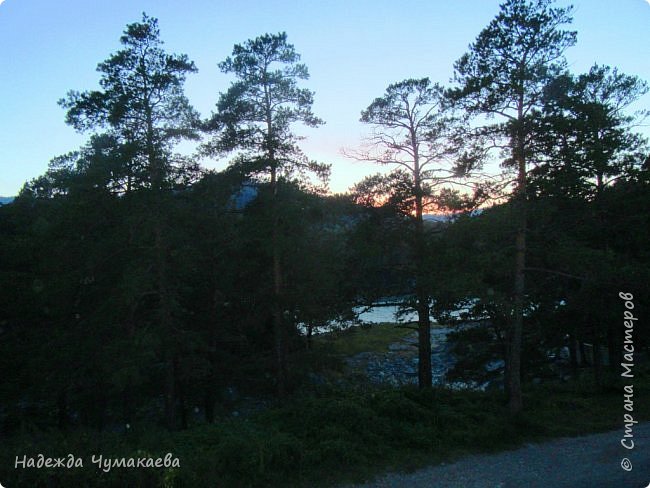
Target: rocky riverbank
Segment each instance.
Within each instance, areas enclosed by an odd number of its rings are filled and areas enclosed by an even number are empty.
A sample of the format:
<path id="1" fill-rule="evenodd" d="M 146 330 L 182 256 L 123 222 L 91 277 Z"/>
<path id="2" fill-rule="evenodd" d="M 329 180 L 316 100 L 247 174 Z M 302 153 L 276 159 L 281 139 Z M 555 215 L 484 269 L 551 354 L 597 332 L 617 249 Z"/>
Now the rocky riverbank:
<path id="1" fill-rule="evenodd" d="M 413 331 L 398 342 L 389 344 L 385 352 L 362 352 L 346 358 L 346 363 L 351 372 L 364 375 L 371 383 L 398 386 L 412 384 L 417 384 L 418 365 L 417 332 Z M 445 384 L 445 374 L 457 361 L 450 351 L 450 345 L 448 341 L 448 335 L 453 329 L 445 327 L 436 327 L 431 329 L 432 361 L 432 367 L 433 385 Z"/>

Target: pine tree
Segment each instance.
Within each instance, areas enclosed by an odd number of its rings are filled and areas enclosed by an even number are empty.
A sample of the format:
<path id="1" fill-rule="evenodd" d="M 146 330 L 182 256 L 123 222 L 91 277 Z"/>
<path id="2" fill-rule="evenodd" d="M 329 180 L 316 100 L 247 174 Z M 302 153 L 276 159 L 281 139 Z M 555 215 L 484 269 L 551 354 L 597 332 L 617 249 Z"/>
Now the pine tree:
<path id="1" fill-rule="evenodd" d="M 521 354 L 522 332 L 526 302 L 525 274 L 526 260 L 526 232 L 527 222 L 526 209 L 528 172 L 530 164 L 535 158 L 531 119 L 538 116 L 543 99 L 544 87 L 565 68 L 564 51 L 575 43 L 576 32 L 562 30 L 562 26 L 571 22 L 571 8 L 553 8 L 551 0 L 508 0 L 500 6 L 500 12 L 478 36 L 467 52 L 455 63 L 455 79 L 458 86 L 451 94 L 458 105 L 474 115 L 496 121 L 478 130 L 504 142 L 499 145 L 508 151 L 509 157 L 502 163 L 516 174 L 512 196 L 518 208 L 514 275 L 513 316 L 510 333 L 506 385 L 509 395 L 509 406 L 512 413 L 518 413 L 522 408 L 521 379 Z"/>

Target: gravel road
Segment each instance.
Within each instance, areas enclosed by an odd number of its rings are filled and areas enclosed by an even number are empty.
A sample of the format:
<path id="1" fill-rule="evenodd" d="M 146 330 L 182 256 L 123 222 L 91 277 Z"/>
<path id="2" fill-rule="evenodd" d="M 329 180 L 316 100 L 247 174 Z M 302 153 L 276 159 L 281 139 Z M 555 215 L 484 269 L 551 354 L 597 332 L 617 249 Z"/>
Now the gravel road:
<path id="1" fill-rule="evenodd" d="M 492 455 L 474 455 L 463 458 L 452 464 L 435 466 L 408 473 L 392 473 L 382 476 L 373 482 L 348 488 L 382 488 L 397 487 L 420 488 L 516 488 L 532 487 L 549 488 L 563 487 L 570 488 L 646 488 L 650 486 L 650 423 L 637 424 L 633 430 L 635 447 L 629 451 L 619 443 L 624 431 L 623 427 L 615 431 L 575 438 L 566 438 L 538 444 L 530 444 L 516 450 Z M 621 468 L 621 461 L 627 457 L 633 466 L 629 472 Z"/>

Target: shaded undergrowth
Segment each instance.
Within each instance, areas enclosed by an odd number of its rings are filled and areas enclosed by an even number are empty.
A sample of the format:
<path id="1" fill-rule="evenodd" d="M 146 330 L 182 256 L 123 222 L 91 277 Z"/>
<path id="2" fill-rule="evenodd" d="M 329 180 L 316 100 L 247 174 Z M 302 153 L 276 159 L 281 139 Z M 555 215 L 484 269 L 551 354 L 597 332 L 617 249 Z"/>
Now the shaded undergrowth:
<path id="1" fill-rule="evenodd" d="M 514 448 L 524 442 L 584 434 L 622 427 L 623 395 L 621 388 L 597 389 L 588 381 L 529 387 L 525 396 L 526 412 L 514 418 L 507 414 L 505 396 L 500 392 L 451 391 L 444 389 L 419 390 L 414 388 L 333 391 L 293 397 L 282 406 L 245 418 L 225 418 L 212 425 L 200 425 L 186 431 L 169 432 L 151 425 L 135 425 L 125 434 L 80 430 L 63 432 L 24 429 L 18 434 L 2 441 L 1 479 L 7 486 L 146 487 L 199 487 L 328 486 L 349 481 L 363 481 L 385 470 L 407 470 L 451 459 L 470 452 L 486 452 Z M 169 452 L 180 461 L 179 468 L 114 468 L 105 473 L 90 461 L 92 454 L 114 459 L 127 458 L 162 457 Z M 39 454 L 52 458 L 70 455 L 83 459 L 84 468 L 14 468 L 16 456 L 35 457 Z M 650 419 L 650 382 L 646 371 L 635 376 L 635 419 Z"/>

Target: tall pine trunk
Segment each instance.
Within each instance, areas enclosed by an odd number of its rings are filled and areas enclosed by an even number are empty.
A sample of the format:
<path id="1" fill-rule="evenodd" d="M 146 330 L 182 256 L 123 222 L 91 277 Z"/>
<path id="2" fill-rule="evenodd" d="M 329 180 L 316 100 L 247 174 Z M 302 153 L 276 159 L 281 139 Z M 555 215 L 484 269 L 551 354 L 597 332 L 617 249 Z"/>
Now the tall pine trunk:
<path id="1" fill-rule="evenodd" d="M 414 248 L 415 252 L 415 263 L 416 291 L 418 322 L 418 388 L 430 388 L 432 384 L 431 341 L 431 330 L 429 303 L 429 296 L 427 292 L 424 260 L 425 254 L 425 242 L 423 212 L 423 192 L 417 139 L 415 130 L 411 128 L 410 134 L 414 160 L 413 171 L 416 209 L 415 236 Z"/>
<path id="2" fill-rule="evenodd" d="M 166 369 L 164 387 L 165 409 L 165 422 L 168 429 L 173 430 L 177 428 L 177 378 L 178 360 L 175 350 L 175 336 L 173 328 L 172 299 L 169 287 L 169 281 L 167 261 L 168 257 L 168 245 L 165 233 L 165 224 L 163 214 L 165 170 L 162 159 L 158 156 L 154 140 L 154 130 L 151 109 L 147 108 L 146 113 L 147 134 L 146 139 L 146 148 L 149 166 L 151 189 L 153 194 L 151 211 L 154 237 L 154 259 L 156 274 L 155 280 L 158 296 L 158 311 L 159 329 L 163 339 L 163 349 L 162 354 Z"/>
<path id="3" fill-rule="evenodd" d="M 156 203 L 155 244 L 157 276 L 157 285 L 159 297 L 159 309 L 160 331 L 164 334 L 163 345 L 163 354 L 167 367 L 165 386 L 165 417 L 167 428 L 174 431 L 177 427 L 177 364 L 178 360 L 175 353 L 175 335 L 173 331 L 173 320 L 171 308 L 171 297 L 168 285 L 167 256 L 167 248 L 164 236 L 160 197 Z"/>
<path id="4" fill-rule="evenodd" d="M 509 409 L 512 414 L 517 414 L 522 410 L 523 406 L 521 383 L 521 358 L 523 335 L 525 288 L 526 242 L 527 212 L 526 177 L 525 138 L 523 127 L 524 120 L 523 109 L 523 91 L 519 100 L 517 125 L 513 151 L 513 158 L 517 165 L 517 186 L 515 196 L 515 206 L 517 227 L 515 243 L 514 302 L 514 315 L 510 333 L 509 356 L 508 365 L 509 369 L 507 390 L 509 397 Z"/>
<path id="5" fill-rule="evenodd" d="M 272 318 L 274 342 L 276 375 L 276 391 L 278 398 L 285 398 L 287 391 L 286 340 L 285 325 L 283 320 L 281 303 L 282 295 L 282 273 L 280 239 L 280 228 L 277 195 L 278 190 L 277 173 L 278 172 L 272 159 L 271 183 L 272 199 L 271 209 L 272 213 L 272 267 L 273 279 Z"/>

